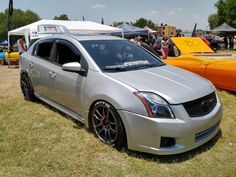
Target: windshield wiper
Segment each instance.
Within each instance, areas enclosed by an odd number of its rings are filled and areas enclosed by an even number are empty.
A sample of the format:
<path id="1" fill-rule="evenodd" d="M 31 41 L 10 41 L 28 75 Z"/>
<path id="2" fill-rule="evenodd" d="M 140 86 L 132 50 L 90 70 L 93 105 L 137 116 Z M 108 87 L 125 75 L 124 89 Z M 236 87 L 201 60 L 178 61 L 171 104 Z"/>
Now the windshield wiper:
<path id="1" fill-rule="evenodd" d="M 104 71 L 117 72 L 122 71 L 126 71 L 131 70 L 129 68 L 125 67 L 108 67 L 101 69 Z"/>
<path id="2" fill-rule="evenodd" d="M 125 66 L 126 67 L 122 66 L 108 66 L 102 69 L 103 71 L 114 72 L 125 71 L 129 71 L 138 69 L 142 69 L 154 67 L 163 66 L 163 64 L 156 63 L 154 64 L 145 64 L 141 65 Z"/>
<path id="3" fill-rule="evenodd" d="M 163 65 L 159 64 L 155 63 L 157 64 L 149 64 L 139 65 L 133 66 L 133 69 L 142 69 L 154 67 L 162 66 Z"/>

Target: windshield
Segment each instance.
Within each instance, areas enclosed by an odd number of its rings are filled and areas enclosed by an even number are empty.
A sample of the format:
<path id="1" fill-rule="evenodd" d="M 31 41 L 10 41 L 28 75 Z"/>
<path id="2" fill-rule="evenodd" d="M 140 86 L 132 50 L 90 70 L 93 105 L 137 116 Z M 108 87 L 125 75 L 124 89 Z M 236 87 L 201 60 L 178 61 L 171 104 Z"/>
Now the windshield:
<path id="1" fill-rule="evenodd" d="M 102 70 L 108 72 L 115 72 L 131 70 L 148 68 L 151 67 L 155 67 L 164 65 L 164 63 L 158 58 L 141 47 L 127 40 L 90 40 L 88 41 L 81 41 L 81 43 L 96 63 L 101 69 Z"/>

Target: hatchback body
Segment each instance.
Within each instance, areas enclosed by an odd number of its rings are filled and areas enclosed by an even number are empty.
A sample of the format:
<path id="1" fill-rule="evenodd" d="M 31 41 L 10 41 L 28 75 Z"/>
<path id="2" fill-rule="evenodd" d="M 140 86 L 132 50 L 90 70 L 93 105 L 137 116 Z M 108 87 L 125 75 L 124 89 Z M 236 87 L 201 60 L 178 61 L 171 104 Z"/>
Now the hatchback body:
<path id="1" fill-rule="evenodd" d="M 213 85 L 208 81 L 198 76 L 187 71 L 164 64 L 161 60 L 143 48 L 127 40 L 110 36 L 86 36 L 56 35 L 40 39 L 35 42 L 26 53 L 21 56 L 20 64 L 21 80 L 21 86 L 24 97 L 28 100 L 32 100 L 36 97 L 85 124 L 102 142 L 113 145 L 117 147 L 123 146 L 127 143 L 128 149 L 162 155 L 181 153 L 187 151 L 203 144 L 213 138 L 219 130 L 219 126 L 222 115 L 222 107 Z"/>

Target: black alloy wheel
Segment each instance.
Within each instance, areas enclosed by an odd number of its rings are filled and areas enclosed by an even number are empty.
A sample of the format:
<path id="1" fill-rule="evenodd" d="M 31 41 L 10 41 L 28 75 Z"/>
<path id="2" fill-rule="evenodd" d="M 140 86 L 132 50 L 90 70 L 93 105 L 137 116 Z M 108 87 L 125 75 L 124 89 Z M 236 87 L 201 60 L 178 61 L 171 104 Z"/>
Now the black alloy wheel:
<path id="1" fill-rule="evenodd" d="M 123 147 L 125 142 L 126 138 L 124 127 L 119 116 L 117 112 L 111 105 L 106 102 L 102 101 L 98 101 L 94 106 L 91 113 L 92 123 L 92 127 L 95 134 L 101 141 L 105 143 L 110 145 L 114 145 L 117 149 Z"/>
<path id="2" fill-rule="evenodd" d="M 21 76 L 20 83 L 22 92 L 25 100 L 32 101 L 34 101 L 35 97 L 34 95 L 34 91 L 32 85 L 32 84 L 29 78 L 26 74 L 22 74 Z"/>

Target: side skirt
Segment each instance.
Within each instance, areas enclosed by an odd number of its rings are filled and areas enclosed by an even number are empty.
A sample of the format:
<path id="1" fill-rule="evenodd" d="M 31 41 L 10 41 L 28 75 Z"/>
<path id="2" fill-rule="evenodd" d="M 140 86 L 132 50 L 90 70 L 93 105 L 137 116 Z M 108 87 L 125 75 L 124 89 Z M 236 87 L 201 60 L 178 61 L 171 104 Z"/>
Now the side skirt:
<path id="1" fill-rule="evenodd" d="M 85 122 L 84 118 L 76 113 L 68 109 L 62 105 L 59 104 L 43 96 L 36 93 L 34 93 L 37 98 L 38 98 L 49 105 L 68 115 L 75 119 L 84 124 Z"/>

